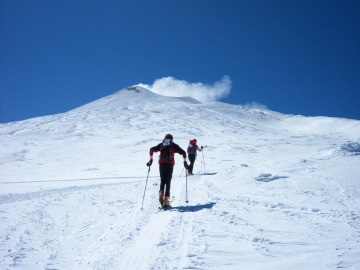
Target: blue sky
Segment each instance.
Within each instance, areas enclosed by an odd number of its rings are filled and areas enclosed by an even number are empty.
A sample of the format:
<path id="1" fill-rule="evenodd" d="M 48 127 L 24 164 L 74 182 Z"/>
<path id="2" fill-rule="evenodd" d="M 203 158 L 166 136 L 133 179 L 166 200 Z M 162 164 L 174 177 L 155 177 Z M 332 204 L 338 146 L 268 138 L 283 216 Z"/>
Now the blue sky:
<path id="1" fill-rule="evenodd" d="M 179 95 L 190 93 L 202 93 L 203 101 L 219 100 L 228 103 L 266 108 L 283 113 L 310 116 L 324 116 L 360 119 L 360 1 L 306 0 L 244 0 L 222 1 L 218 0 L 126 1 L 110 0 L 104 1 L 82 0 L 43 1 L 35 0 L 0 0 L 0 84 L 1 98 L 0 123 L 65 112 L 110 94 L 125 87 L 141 83 L 158 92 L 169 89 L 170 82 L 177 90 Z"/>

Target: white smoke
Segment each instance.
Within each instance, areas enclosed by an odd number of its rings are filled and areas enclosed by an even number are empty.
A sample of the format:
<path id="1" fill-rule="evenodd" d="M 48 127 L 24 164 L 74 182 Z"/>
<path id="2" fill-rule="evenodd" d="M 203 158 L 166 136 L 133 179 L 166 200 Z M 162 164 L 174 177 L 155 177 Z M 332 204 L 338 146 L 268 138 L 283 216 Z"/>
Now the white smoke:
<path id="1" fill-rule="evenodd" d="M 200 83 L 200 82 L 195 83 L 191 83 L 184 80 L 178 80 L 172 77 L 166 77 L 159 79 L 155 80 L 152 85 L 138 84 L 140 86 L 146 88 L 155 93 L 166 96 L 180 97 L 184 96 L 188 96 L 193 98 L 201 102 L 210 102 L 219 100 L 225 97 L 230 94 L 232 81 L 231 83 L 230 77 L 225 75 L 220 81 L 215 81 L 212 85 Z"/>

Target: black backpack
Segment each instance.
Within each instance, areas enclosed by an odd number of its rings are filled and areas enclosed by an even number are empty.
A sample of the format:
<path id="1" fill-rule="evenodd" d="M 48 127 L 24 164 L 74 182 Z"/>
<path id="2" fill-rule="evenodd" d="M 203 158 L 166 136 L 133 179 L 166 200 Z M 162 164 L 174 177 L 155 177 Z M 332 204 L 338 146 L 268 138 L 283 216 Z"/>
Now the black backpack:
<path id="1" fill-rule="evenodd" d="M 171 161 L 173 158 L 171 154 L 170 149 L 172 145 L 171 143 L 170 145 L 166 146 L 162 145 L 161 149 L 160 150 L 160 160 L 165 161 Z"/>

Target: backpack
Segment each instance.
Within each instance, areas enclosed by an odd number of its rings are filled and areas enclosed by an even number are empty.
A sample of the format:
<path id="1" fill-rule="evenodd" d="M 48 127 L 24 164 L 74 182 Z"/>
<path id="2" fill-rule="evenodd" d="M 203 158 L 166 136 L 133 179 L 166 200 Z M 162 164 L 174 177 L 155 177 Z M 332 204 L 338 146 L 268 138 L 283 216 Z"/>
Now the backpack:
<path id="1" fill-rule="evenodd" d="M 159 159 L 162 161 L 169 161 L 169 162 L 174 159 L 173 156 L 173 155 L 170 150 L 171 146 L 172 146 L 171 142 L 169 143 L 164 142 L 160 150 L 160 154 Z"/>
<path id="2" fill-rule="evenodd" d="M 198 142 L 194 139 L 189 141 L 189 145 L 187 151 L 189 153 L 196 153 L 197 147 L 196 142 Z"/>

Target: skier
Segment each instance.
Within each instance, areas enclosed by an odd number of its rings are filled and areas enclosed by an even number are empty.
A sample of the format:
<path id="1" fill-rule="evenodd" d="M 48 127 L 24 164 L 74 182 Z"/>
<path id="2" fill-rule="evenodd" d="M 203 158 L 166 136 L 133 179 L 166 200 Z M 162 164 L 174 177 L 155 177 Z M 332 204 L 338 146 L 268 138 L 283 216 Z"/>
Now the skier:
<path id="1" fill-rule="evenodd" d="M 201 152 L 203 148 L 203 146 L 202 145 L 200 149 L 199 146 L 196 145 L 197 141 L 196 139 L 195 139 L 191 140 L 190 141 L 187 150 L 188 156 L 190 163 L 188 170 L 188 174 L 191 175 L 193 175 L 193 170 L 195 159 L 196 159 L 197 151 Z"/>
<path id="2" fill-rule="evenodd" d="M 175 163 L 174 154 L 177 153 L 183 156 L 184 160 L 184 166 L 187 170 L 189 167 L 186 161 L 187 156 L 185 151 L 173 142 L 173 136 L 170 134 L 166 134 L 166 135 L 162 142 L 155 146 L 150 149 L 150 159 L 146 166 L 151 166 L 153 159 L 153 152 L 160 152 L 159 159 L 158 164 L 159 162 L 159 168 L 161 181 L 160 185 L 159 196 L 159 201 L 163 208 L 169 206 L 170 190 L 171 181 L 173 172 L 173 167 Z"/>

